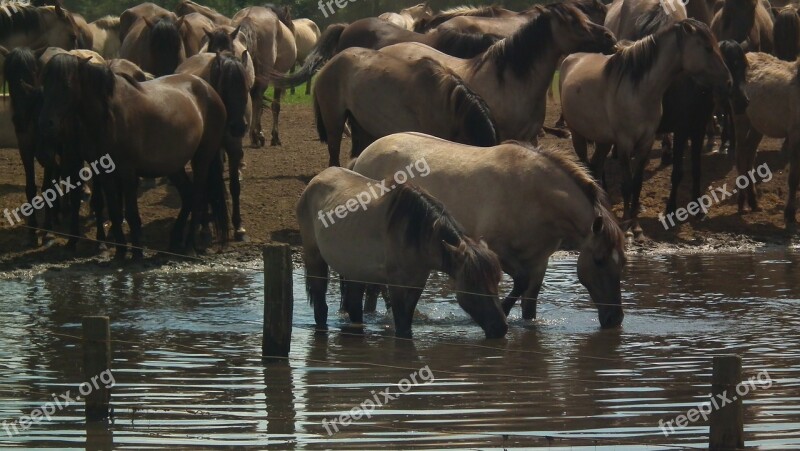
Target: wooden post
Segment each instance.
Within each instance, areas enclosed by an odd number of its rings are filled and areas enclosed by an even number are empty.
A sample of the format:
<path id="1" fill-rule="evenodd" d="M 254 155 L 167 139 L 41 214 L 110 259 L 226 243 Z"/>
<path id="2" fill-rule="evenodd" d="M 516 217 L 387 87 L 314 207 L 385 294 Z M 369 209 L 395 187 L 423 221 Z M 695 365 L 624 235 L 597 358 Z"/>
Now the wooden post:
<path id="1" fill-rule="evenodd" d="M 262 360 L 268 361 L 277 358 L 287 358 L 289 354 L 292 330 L 293 310 L 293 298 L 291 252 L 288 244 L 270 244 L 265 246 L 263 253 L 264 261 L 264 317 L 262 351 Z"/>
<path id="2" fill-rule="evenodd" d="M 724 401 L 716 395 L 722 395 L 731 401 L 721 408 L 712 408 L 710 421 L 709 450 L 728 450 L 744 448 L 743 417 L 742 397 L 737 393 L 736 388 L 742 379 L 742 364 L 741 357 L 735 355 L 713 356 L 712 389 L 711 393 L 718 406 Z M 712 407 L 716 404 L 712 402 Z"/>
<path id="3" fill-rule="evenodd" d="M 84 366 L 84 384 L 88 384 L 88 395 L 81 391 L 81 395 L 85 396 L 85 415 L 87 421 L 97 421 L 109 418 L 110 390 L 100 379 L 102 373 L 110 371 L 111 365 L 110 329 L 108 316 L 85 316 L 82 322 L 83 334 Z"/>

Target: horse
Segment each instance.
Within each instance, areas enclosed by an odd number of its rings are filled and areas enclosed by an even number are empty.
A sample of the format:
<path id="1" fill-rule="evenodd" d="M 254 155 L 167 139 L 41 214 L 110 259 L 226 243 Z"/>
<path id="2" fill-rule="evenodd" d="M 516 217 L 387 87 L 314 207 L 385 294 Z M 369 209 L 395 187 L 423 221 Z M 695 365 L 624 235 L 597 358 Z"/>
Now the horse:
<path id="1" fill-rule="evenodd" d="M 662 101 L 663 113 L 658 129 L 659 133 L 674 132 L 674 153 L 672 161 L 671 191 L 666 206 L 665 216 L 676 212 L 678 189 L 683 177 L 683 156 L 689 140 L 691 140 L 692 188 L 692 199 L 699 199 L 701 195 L 701 158 L 704 138 L 706 133 L 707 125 L 712 118 L 715 107 L 714 97 L 711 89 L 695 81 L 689 76 L 682 75 L 668 87 Z M 741 114 L 746 109 L 749 101 L 744 90 L 747 62 L 743 49 L 733 41 L 723 41 L 718 44 L 726 66 L 731 74 L 733 86 L 730 100 L 724 99 L 721 103 L 725 105 L 732 105 L 734 113 Z"/>
<path id="2" fill-rule="evenodd" d="M 365 187 L 381 183 L 343 168 L 332 167 L 323 171 L 310 182 L 298 201 L 296 209 L 302 240 L 307 289 L 318 329 L 327 329 L 327 310 L 326 297 L 329 267 L 338 272 L 347 285 L 345 301 L 351 322 L 359 324 L 363 322 L 362 299 L 366 284 L 387 285 L 397 336 L 410 338 L 415 309 L 431 271 L 442 271 L 455 280 L 456 297 L 459 304 L 485 332 L 486 338 L 502 338 L 509 328 L 497 294 L 502 271 L 497 256 L 485 244 L 469 237 L 440 202 L 412 184 L 402 184 L 387 194 L 371 200 L 367 209 L 349 211 L 347 216 L 332 218 L 337 222 L 328 224 L 324 213 L 344 208 L 365 192 Z"/>
<path id="3" fill-rule="evenodd" d="M 93 50 L 93 32 L 85 18 L 81 14 L 71 13 L 77 31 L 76 44 L 76 49 L 82 49 Z"/>
<path id="4" fill-rule="evenodd" d="M 313 100 L 319 139 L 328 144 L 329 166 L 338 166 L 342 134 L 348 121 L 352 129 L 352 144 L 351 157 L 355 157 L 377 138 L 402 131 L 418 131 L 436 135 L 455 141 L 488 147 L 497 143 L 496 128 L 486 103 L 456 75 L 429 58 L 410 63 L 372 49 L 352 48 L 339 53 L 320 72 L 313 87 L 314 93 Z"/>
<path id="5" fill-rule="evenodd" d="M 539 132 L 543 129 L 546 107 L 546 93 L 551 84 L 560 58 L 577 51 L 611 52 L 617 42 L 606 28 L 589 21 L 581 11 L 567 3 L 556 3 L 545 6 L 534 6 L 538 13 L 512 36 L 496 43 L 482 54 L 469 60 L 452 57 L 425 46 L 414 43 L 400 44 L 383 48 L 381 52 L 403 59 L 410 64 L 424 57 L 432 58 L 459 75 L 472 90 L 485 100 L 497 125 L 500 140 L 514 139 L 537 143 Z"/>
<path id="6" fill-rule="evenodd" d="M 321 32 L 318 26 L 310 19 L 303 18 L 299 19 L 293 19 L 295 40 L 297 47 L 297 60 L 295 66 L 299 65 L 303 65 L 306 60 L 316 45 L 321 36 Z M 310 95 L 311 82 L 306 83 L 306 95 Z M 292 87 L 290 93 L 294 94 L 296 88 Z"/>
<path id="7" fill-rule="evenodd" d="M 214 87 L 225 105 L 228 121 L 223 146 L 228 156 L 229 168 L 229 188 L 232 199 L 232 218 L 234 229 L 234 236 L 237 241 L 243 241 L 247 239 L 241 216 L 240 201 L 241 186 L 239 175 L 244 154 L 242 142 L 247 130 L 248 112 L 249 93 L 254 83 L 254 75 L 252 69 L 252 63 L 245 50 L 240 59 L 228 52 L 214 54 L 210 53 L 202 53 L 192 56 L 176 69 L 176 73 L 192 74 L 202 78 Z"/>
<path id="8" fill-rule="evenodd" d="M 645 237 L 638 223 L 639 202 L 644 172 L 662 114 L 662 100 L 667 89 L 682 72 L 705 84 L 709 84 L 726 95 L 731 89 L 732 81 L 719 50 L 716 40 L 706 25 L 693 19 L 684 19 L 671 27 L 644 38 L 611 56 L 595 54 L 574 54 L 566 58 L 561 67 L 561 99 L 562 111 L 572 134 L 573 146 L 581 161 L 587 162 L 587 141 L 595 141 L 595 151 L 590 165 L 598 179 L 602 178 L 605 159 L 613 144 L 623 168 L 623 180 L 624 218 L 636 239 Z"/>
<path id="9" fill-rule="evenodd" d="M 107 59 L 118 58 L 121 44 L 120 35 L 119 36 L 120 21 L 119 17 L 111 16 L 107 16 L 90 23 L 88 28 L 92 31 L 93 50 L 102 56 Z"/>
<path id="10" fill-rule="evenodd" d="M 462 6 L 451 8 L 444 10 L 429 18 L 421 18 L 415 21 L 413 30 L 420 33 L 424 33 L 429 31 L 448 21 L 457 17 L 479 17 L 498 18 L 513 17 L 519 13 L 502 7 L 497 5 L 489 5 L 480 7 Z"/>
<path id="11" fill-rule="evenodd" d="M 733 40 L 739 43 L 745 43 L 745 51 L 773 52 L 773 21 L 772 16 L 761 0 L 724 0 L 722 7 L 714 16 L 711 25 L 712 31 L 718 40 Z"/>
<path id="12" fill-rule="evenodd" d="M 586 169 L 565 152 L 553 149 L 537 148 L 517 142 L 507 142 L 492 148 L 472 147 L 417 133 L 403 133 L 382 138 L 368 147 L 355 162 L 354 170 L 368 178 L 380 179 L 395 173 L 397 168 L 410 167 L 423 161 L 434 170 L 424 177 L 415 178 L 413 182 L 439 199 L 470 236 L 481 237 L 498 256 L 504 270 L 513 280 L 513 288 L 502 304 L 507 315 L 522 295 L 522 318 L 531 319 L 536 317 L 538 295 L 542 287 L 549 257 L 566 242 L 580 251 L 577 263 L 578 278 L 587 290 L 598 311 L 599 324 L 605 329 L 620 326 L 624 316 L 621 299 L 620 279 L 625 263 L 624 237 L 609 207 L 606 195 Z"/>
<path id="13" fill-rule="evenodd" d="M 171 234 L 171 248 L 177 250 L 184 244 L 189 253 L 195 252 L 195 235 L 210 202 L 220 244 L 227 241 L 228 223 L 221 153 L 226 115 L 225 106 L 213 87 L 196 76 L 179 74 L 141 83 L 128 76 L 113 73 L 108 65 L 94 65 L 67 55 L 55 55 L 44 69 L 46 74 L 52 67 L 65 66 L 63 77 L 44 77 L 44 102 L 38 125 L 44 134 L 53 134 L 76 122 L 84 125 L 76 129 L 80 145 L 77 150 L 82 160 L 96 162 L 103 157 L 113 162 L 115 170 L 95 175 L 103 188 L 112 225 L 111 232 L 116 244 L 115 259 L 124 259 L 127 247 L 122 227 L 123 211 L 129 227 L 134 259 L 143 258 L 141 244 L 141 220 L 138 210 L 137 193 L 139 178 L 168 176 L 181 195 L 182 206 Z M 192 163 L 193 180 L 189 180 L 185 167 L 188 162 Z M 191 227 L 186 238 L 185 225 L 191 211 Z"/>
<path id="14" fill-rule="evenodd" d="M 321 36 L 315 48 L 298 71 L 290 75 L 273 74 L 273 80 L 276 85 L 285 88 L 295 87 L 310 81 L 314 74 L 334 56 L 346 49 L 356 47 L 378 50 L 394 44 L 413 42 L 425 45 L 452 56 L 469 58 L 483 53 L 500 39 L 498 35 L 478 34 L 444 31 L 436 31 L 425 34 L 413 32 L 376 18 L 364 18 L 349 24 L 331 24 Z"/>
<path id="15" fill-rule="evenodd" d="M 446 21 L 434 29 L 442 31 L 455 31 L 467 33 L 492 34 L 503 37 L 509 37 L 539 13 L 539 8 L 533 7 L 521 12 L 490 17 L 466 15 L 458 16 Z M 562 2 L 573 6 L 585 14 L 592 23 L 603 25 L 607 12 L 607 6 L 599 0 L 569 0 Z"/>
<path id="16" fill-rule="evenodd" d="M 176 7 L 175 14 L 179 16 L 185 16 L 194 13 L 199 13 L 211 20 L 216 26 L 230 26 L 232 23 L 231 19 L 211 8 L 199 4 L 189 0 L 182 0 Z"/>
<path id="17" fill-rule="evenodd" d="M 205 43 L 205 39 L 210 32 L 214 30 L 216 26 L 212 20 L 199 13 L 193 13 L 182 16 L 183 22 L 181 29 L 181 34 L 184 45 L 186 57 L 188 58 L 198 54 Z"/>
<path id="18" fill-rule="evenodd" d="M 796 6 L 790 5 L 780 10 L 775 17 L 773 32 L 774 54 L 780 59 L 786 61 L 795 61 L 800 53 L 800 17 Z"/>
<path id="19" fill-rule="evenodd" d="M 145 71 L 160 76 L 173 74 L 175 70 L 187 57 L 181 30 L 186 18 L 176 18 L 171 12 L 169 15 L 158 19 L 145 16 L 138 19 L 126 34 L 120 48 L 120 57 L 132 61 Z"/>
<path id="20" fill-rule="evenodd" d="M 758 52 L 747 53 L 748 65 L 745 90 L 751 102 L 744 113 L 734 116 L 737 148 L 736 165 L 740 175 L 752 174 L 758 147 L 764 135 L 775 138 L 785 138 L 784 146 L 790 167 L 788 182 L 789 191 L 784 216 L 787 229 L 796 229 L 796 201 L 798 185 L 800 181 L 800 118 L 796 113 L 800 95 L 797 84 L 800 74 L 797 60 L 791 61 L 783 61 L 769 54 Z M 744 212 L 745 199 L 753 211 L 760 211 L 754 185 L 749 183 L 745 189 L 740 189 L 738 193 L 738 206 L 740 214 Z"/>
<path id="21" fill-rule="evenodd" d="M 173 13 L 151 2 L 146 2 L 130 8 L 124 11 L 120 16 L 119 34 L 120 38 L 120 43 L 124 41 L 130 31 L 139 19 L 148 18 L 153 23 L 167 17 L 171 18 L 174 20 L 178 17 Z"/>
<path id="22" fill-rule="evenodd" d="M 236 30 L 230 34 L 233 40 L 238 41 L 246 48 L 254 63 L 255 83 L 251 91 L 252 109 L 251 129 L 250 134 L 253 147 L 263 147 L 266 142 L 262 129 L 261 119 L 264 107 L 264 96 L 270 82 L 270 73 L 287 73 L 296 62 L 297 50 L 293 33 L 294 26 L 287 8 L 278 8 L 268 5 L 264 7 L 249 7 L 240 11 L 234 16 L 232 25 Z M 279 129 L 280 102 L 283 90 L 276 86 L 271 107 L 273 115 L 273 122 L 270 146 L 281 145 Z M 210 40 L 208 48 L 211 52 L 226 50 L 234 51 L 230 42 L 226 42 L 227 48 L 217 48 Z"/>
<path id="23" fill-rule="evenodd" d="M 378 16 L 378 18 L 413 32 L 416 21 L 427 18 L 433 17 L 433 10 L 425 3 L 421 3 L 414 6 L 402 9 L 399 13 L 389 12 L 384 13 Z"/>

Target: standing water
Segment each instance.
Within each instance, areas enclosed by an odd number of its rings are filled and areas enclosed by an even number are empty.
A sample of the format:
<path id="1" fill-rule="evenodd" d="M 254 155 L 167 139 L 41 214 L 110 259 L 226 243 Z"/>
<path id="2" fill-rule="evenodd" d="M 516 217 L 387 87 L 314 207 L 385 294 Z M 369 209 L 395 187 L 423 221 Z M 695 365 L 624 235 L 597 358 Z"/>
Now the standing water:
<path id="1" fill-rule="evenodd" d="M 0 306 L 0 417 L 0 447 L 168 448 L 249 446 L 278 449 L 483 448 L 550 446 L 582 450 L 707 448 L 708 421 L 702 420 L 671 432 L 662 425 L 709 399 L 711 356 L 735 353 L 743 357 L 744 377 L 762 375 L 744 398 L 746 444 L 763 448 L 800 449 L 800 253 L 780 252 L 745 254 L 631 256 L 623 282 L 626 315 L 622 330 L 601 331 L 587 293 L 577 281 L 574 256 L 552 259 L 540 300 L 538 321 L 525 323 L 514 308 L 507 339 L 490 341 L 456 304 L 446 279 L 436 276 L 430 281 L 415 318 L 413 341 L 393 338 L 390 317 L 379 303 L 379 313 L 368 316 L 365 336 L 342 332 L 347 316 L 330 314 L 328 334 L 313 333 L 313 313 L 306 300 L 302 267 L 295 270 L 294 334 L 289 362 L 265 365 L 260 361 L 263 309 L 263 275 L 257 271 L 180 272 L 160 270 L 134 274 L 123 270 L 50 271 L 26 280 L 0 280 L 4 300 Z M 81 401 L 16 432 L 8 425 L 69 390 L 73 398 L 82 379 L 81 316 L 102 314 L 111 316 L 114 420 L 110 428 L 86 428 Z M 331 313 L 339 306 L 335 282 L 328 296 Z M 365 414 L 358 405 L 381 404 Z M 408 386 L 412 373 L 418 382 Z"/>

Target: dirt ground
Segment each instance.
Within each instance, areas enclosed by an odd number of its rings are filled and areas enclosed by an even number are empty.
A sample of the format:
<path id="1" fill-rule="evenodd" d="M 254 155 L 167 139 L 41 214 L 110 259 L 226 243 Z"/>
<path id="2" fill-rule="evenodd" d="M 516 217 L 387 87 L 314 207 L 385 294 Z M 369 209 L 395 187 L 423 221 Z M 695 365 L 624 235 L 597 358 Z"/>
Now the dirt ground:
<path id="1" fill-rule="evenodd" d="M 261 245 L 272 240 L 299 244 L 298 226 L 294 214 L 294 205 L 309 180 L 327 166 L 327 148 L 318 141 L 311 106 L 306 104 L 290 104 L 283 107 L 281 117 L 282 147 L 269 147 L 261 149 L 246 149 L 246 167 L 243 180 L 242 209 L 244 221 L 250 240 L 245 243 L 233 243 L 220 254 L 206 255 L 205 259 L 232 261 L 250 261 L 258 257 Z M 773 180 L 759 185 L 761 212 L 738 215 L 735 197 L 713 207 L 705 220 L 692 220 L 666 231 L 658 220 L 669 194 L 671 168 L 660 168 L 660 145 L 652 152 L 642 195 L 642 226 L 650 239 L 635 248 L 644 251 L 660 247 L 685 248 L 706 248 L 737 247 L 744 243 L 787 244 L 794 238 L 784 230 L 783 211 L 786 199 L 788 168 L 778 140 L 764 139 L 757 160 L 757 165 L 766 162 L 773 173 Z M 98 256 L 97 243 L 83 239 L 76 253 L 65 250 L 66 239 L 58 238 L 52 246 L 32 248 L 27 245 L 27 230 L 21 226 L 10 226 L 4 217 L 0 217 L 0 271 L 24 269 L 43 263 L 61 265 L 84 260 L 105 260 L 108 255 Z M 149 250 L 164 250 L 168 248 L 167 238 L 179 205 L 177 194 L 169 185 L 162 184 L 141 193 L 139 205 L 144 226 L 143 241 Z M 0 154 L 0 210 L 17 208 L 25 202 L 23 170 L 16 149 L 1 149 Z M 703 157 L 703 187 L 720 187 L 726 182 L 729 189 L 734 186 L 736 170 L 726 156 L 710 154 Z M 618 217 L 622 215 L 618 162 L 610 160 L 607 172 L 610 194 Z M 691 179 L 687 155 L 685 176 L 678 204 L 685 207 L 689 203 Z M 549 136 L 540 143 L 547 146 L 571 149 L 571 140 Z M 86 203 L 83 208 L 84 236 L 94 237 Z M 559 110 L 558 105 L 549 105 L 546 124 L 553 125 Z M 157 264 L 164 256 L 154 257 L 148 252 L 150 264 Z M 265 114 L 265 131 L 271 126 L 271 114 Z M 343 152 L 349 152 L 349 140 L 343 144 Z M 41 181 L 41 169 L 37 175 Z"/>

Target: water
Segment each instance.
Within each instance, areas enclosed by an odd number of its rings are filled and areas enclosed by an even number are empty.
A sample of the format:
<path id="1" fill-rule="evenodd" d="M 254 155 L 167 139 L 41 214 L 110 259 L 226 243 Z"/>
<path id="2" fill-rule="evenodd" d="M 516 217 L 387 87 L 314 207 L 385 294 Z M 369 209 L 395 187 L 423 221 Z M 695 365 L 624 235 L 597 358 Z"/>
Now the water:
<path id="1" fill-rule="evenodd" d="M 331 314 L 329 335 L 313 334 L 313 313 L 307 304 L 300 268 L 295 279 L 295 324 L 290 362 L 265 366 L 260 361 L 263 275 L 255 271 L 184 272 L 156 271 L 134 274 L 111 269 L 46 273 L 29 280 L 0 281 L 0 421 L 16 419 L 49 401 L 53 394 L 77 393 L 82 362 L 80 317 L 106 313 L 112 320 L 115 419 L 111 428 L 86 428 L 80 402 L 10 438 L 0 427 L 0 447 L 170 448 L 248 446 L 277 449 L 314 449 L 445 448 L 494 449 L 541 446 L 592 449 L 662 449 L 707 447 L 708 424 L 702 420 L 665 437 L 658 425 L 707 400 L 712 355 L 736 353 L 743 357 L 746 378 L 767 370 L 773 385 L 757 387 L 744 397 L 747 445 L 765 448 L 799 449 L 800 439 L 800 255 L 786 251 L 743 255 L 675 255 L 632 257 L 624 279 L 625 323 L 621 331 L 600 331 L 586 291 L 577 283 L 572 256 L 552 260 L 539 304 L 540 320 L 528 325 L 513 311 L 508 339 L 489 341 L 457 306 L 444 278 L 434 278 L 421 302 L 412 341 L 394 339 L 381 301 L 378 314 L 369 317 L 366 337 L 342 333 L 345 317 Z M 329 437 L 322 422 L 339 417 L 389 386 L 396 395 L 400 381 L 427 365 L 435 382 L 414 387 Z M 339 305 L 330 297 L 331 313 Z"/>

